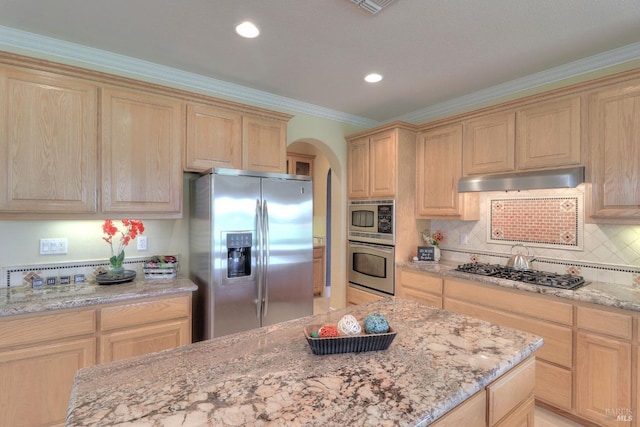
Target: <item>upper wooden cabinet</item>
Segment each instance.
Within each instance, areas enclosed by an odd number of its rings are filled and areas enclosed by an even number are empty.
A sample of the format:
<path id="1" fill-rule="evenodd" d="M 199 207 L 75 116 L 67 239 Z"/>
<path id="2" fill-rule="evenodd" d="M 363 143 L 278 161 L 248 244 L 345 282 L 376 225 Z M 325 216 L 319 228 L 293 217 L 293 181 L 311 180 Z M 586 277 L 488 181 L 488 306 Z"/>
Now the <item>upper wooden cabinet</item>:
<path id="1" fill-rule="evenodd" d="M 266 172 L 286 173 L 286 123 L 281 121 L 258 117 L 250 116 L 243 116 L 243 167 L 248 170 Z"/>
<path id="2" fill-rule="evenodd" d="M 209 105 L 188 103 L 187 108 L 187 132 L 185 148 L 185 170 L 201 172 L 216 167 L 242 169 L 242 114 L 236 111 Z"/>
<path id="3" fill-rule="evenodd" d="M 185 163 L 184 170 L 199 172 L 218 167 L 258 171 L 283 173 L 287 172 L 285 159 L 286 153 L 286 122 L 291 116 L 273 112 L 272 117 L 253 115 L 235 108 L 197 103 L 188 103 L 186 112 L 187 116 L 187 131 L 185 149 Z"/>
<path id="4" fill-rule="evenodd" d="M 590 97 L 589 105 L 590 111 L 590 130 L 592 200 L 591 205 L 590 220 L 594 222 L 628 224 L 640 224 L 640 77 L 636 79 L 596 91 Z"/>
<path id="5" fill-rule="evenodd" d="M 316 155 L 311 155 L 298 153 L 288 152 L 287 155 L 287 174 L 313 176 L 313 163 Z"/>
<path id="6" fill-rule="evenodd" d="M 542 169 L 581 164 L 581 105 L 579 95 L 540 102 L 514 110 L 477 117 L 464 122 L 464 147 L 463 152 L 464 176 L 470 175 Z"/>
<path id="7" fill-rule="evenodd" d="M 112 87 L 105 87 L 102 92 L 102 210 L 106 213 L 134 213 L 141 217 L 151 213 L 155 217 L 180 217 L 182 213 L 182 148 L 184 140 L 183 103 L 176 99 Z"/>
<path id="8" fill-rule="evenodd" d="M 97 212 L 96 194 L 97 162 L 97 86 L 89 82 L 56 74 L 13 67 L 0 67 L 0 211 L 15 213 L 64 213 L 73 214 Z"/>
<path id="9" fill-rule="evenodd" d="M 457 124 L 426 130 L 418 134 L 416 146 L 416 172 L 417 176 L 416 195 L 416 213 L 419 218 L 437 219 L 479 220 L 479 205 L 477 193 L 458 193 L 458 182 L 462 173 L 462 126 Z"/>
<path id="10" fill-rule="evenodd" d="M 515 167 L 515 113 L 509 112 L 483 116 L 464 122 L 463 165 L 465 175 L 505 172 L 513 171 Z"/>
<path id="11" fill-rule="evenodd" d="M 348 172 L 348 199 L 377 198 L 387 197 L 392 198 L 397 197 L 399 192 L 404 191 L 405 185 L 399 186 L 399 181 L 408 181 L 407 175 L 413 171 L 413 167 L 406 168 L 408 162 L 413 163 L 415 134 L 414 129 L 396 124 L 392 124 L 369 134 L 360 134 L 347 138 L 348 144 L 347 148 Z"/>

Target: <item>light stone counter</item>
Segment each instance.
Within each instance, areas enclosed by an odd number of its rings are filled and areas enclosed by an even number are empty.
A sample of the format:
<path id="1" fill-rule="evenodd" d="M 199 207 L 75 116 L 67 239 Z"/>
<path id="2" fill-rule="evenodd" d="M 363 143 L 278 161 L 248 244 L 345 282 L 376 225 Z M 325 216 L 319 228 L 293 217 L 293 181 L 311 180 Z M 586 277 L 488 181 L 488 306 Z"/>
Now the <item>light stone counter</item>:
<path id="1" fill-rule="evenodd" d="M 390 297 L 373 303 L 308 317 L 124 361 L 82 369 L 76 374 L 66 426 L 95 425 L 165 426 L 233 426 L 266 425 L 283 426 L 428 425 L 501 376 L 529 356 L 542 345 L 542 338 L 403 299 Z M 344 314 L 351 313 L 361 320 L 372 312 L 384 313 L 397 335 L 388 350 L 318 356 L 313 354 L 303 335 L 304 325 L 337 323 Z"/>
<path id="2" fill-rule="evenodd" d="M 584 286 L 575 290 L 566 290 L 503 279 L 455 271 L 458 264 L 446 263 L 439 263 L 435 264 L 415 262 L 402 262 L 396 264 L 396 267 L 436 274 L 440 276 L 474 281 L 480 283 L 494 285 L 506 288 L 517 289 L 529 292 L 558 297 L 570 300 L 635 311 L 640 311 L 640 288 L 629 285 L 590 281 Z"/>
<path id="3" fill-rule="evenodd" d="M 179 277 L 171 280 L 151 280 L 137 279 L 133 282 L 111 285 L 100 285 L 93 283 L 47 286 L 36 288 L 25 286 L 10 287 L 0 290 L 0 317 L 22 314 L 31 313 L 118 302 L 178 293 L 191 292 L 197 290 L 197 286 L 187 278 Z"/>

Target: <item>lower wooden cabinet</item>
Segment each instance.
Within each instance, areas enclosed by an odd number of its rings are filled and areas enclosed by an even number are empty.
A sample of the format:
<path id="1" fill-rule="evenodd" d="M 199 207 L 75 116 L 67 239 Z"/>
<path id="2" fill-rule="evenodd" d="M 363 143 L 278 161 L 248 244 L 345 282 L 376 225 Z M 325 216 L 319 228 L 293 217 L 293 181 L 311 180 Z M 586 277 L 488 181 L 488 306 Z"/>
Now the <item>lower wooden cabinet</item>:
<path id="1" fill-rule="evenodd" d="M 483 426 L 498 427 L 534 427 L 535 405 L 534 389 L 536 364 L 534 357 L 530 357 L 482 390 L 467 400 L 432 425 L 436 427 L 479 427 Z"/>
<path id="2" fill-rule="evenodd" d="M 191 339 L 190 297 L 183 296 L 152 301 L 113 306 L 101 309 L 101 323 L 100 348 L 98 362 L 103 363 L 124 359 L 130 357 L 169 349 L 190 343 Z"/>
<path id="3" fill-rule="evenodd" d="M 28 427 L 37 426 L 62 425 L 65 420 L 74 377 L 77 370 L 95 364 L 96 345 L 95 338 L 91 337 L 34 345 L 13 350 L 0 351 L 0 425 L 17 427 L 22 426 Z"/>
<path id="4" fill-rule="evenodd" d="M 325 284 L 325 257 L 324 246 L 314 246 L 313 251 L 313 292 L 314 296 L 322 296 L 324 290 Z"/>
<path id="5" fill-rule="evenodd" d="M 384 297 L 368 292 L 364 291 L 360 289 L 349 286 L 347 286 L 347 305 L 355 305 L 364 304 L 382 299 Z"/>
<path id="6" fill-rule="evenodd" d="M 116 304 L 0 318 L 0 426 L 27 427 L 64 425 L 74 377 L 78 369 L 101 363 L 176 347 L 191 343 L 191 294 L 165 297 L 123 304 Z"/>
<path id="7" fill-rule="evenodd" d="M 443 307 L 442 297 L 443 285 L 443 280 L 441 277 L 417 271 L 405 270 L 399 269 L 396 275 L 396 294 L 401 297 L 419 302 L 439 308 Z"/>

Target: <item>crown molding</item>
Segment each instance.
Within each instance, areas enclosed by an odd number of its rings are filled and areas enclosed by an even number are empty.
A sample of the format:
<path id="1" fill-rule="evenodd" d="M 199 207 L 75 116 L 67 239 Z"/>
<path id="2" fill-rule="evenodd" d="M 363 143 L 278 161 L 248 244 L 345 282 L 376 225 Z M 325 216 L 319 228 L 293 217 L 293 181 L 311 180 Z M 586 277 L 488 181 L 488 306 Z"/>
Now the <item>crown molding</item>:
<path id="1" fill-rule="evenodd" d="M 382 122 L 307 103 L 165 66 L 85 46 L 6 27 L 0 25 L 0 48 L 9 52 L 38 57 L 138 79 L 155 82 L 215 96 L 229 97 L 242 102 L 254 103 L 273 108 L 300 113 L 353 125 L 368 129 L 388 122 L 401 121 L 416 124 L 425 123 L 448 115 L 453 112 L 469 109 L 515 93 L 524 91 L 609 67 L 640 59 L 640 42 L 629 45 L 497 85 L 437 104 Z"/>
<path id="2" fill-rule="evenodd" d="M 389 120 L 390 121 L 404 121 L 415 124 L 425 123 L 449 115 L 453 112 L 469 109 L 506 96 L 563 80 L 573 78 L 591 72 L 632 61 L 640 60 L 640 42 L 636 43 L 579 60 L 497 85 L 415 111 Z"/>
<path id="3" fill-rule="evenodd" d="M 43 58 L 100 71 L 181 88 L 215 96 L 229 97 L 242 102 L 256 103 L 265 106 L 314 116 L 366 128 L 376 127 L 380 122 L 308 103 L 230 83 L 177 69 L 160 65 L 134 58 L 11 28 L 0 26 L 0 48 L 8 52 Z"/>

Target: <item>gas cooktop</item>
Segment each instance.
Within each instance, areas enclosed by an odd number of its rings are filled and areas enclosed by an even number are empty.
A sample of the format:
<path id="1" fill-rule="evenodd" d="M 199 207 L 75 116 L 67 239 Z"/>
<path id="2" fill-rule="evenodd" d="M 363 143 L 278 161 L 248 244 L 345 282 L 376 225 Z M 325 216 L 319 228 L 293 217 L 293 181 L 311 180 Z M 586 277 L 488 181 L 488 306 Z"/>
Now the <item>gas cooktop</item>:
<path id="1" fill-rule="evenodd" d="M 475 263 L 467 263 L 459 266 L 454 270 L 468 273 L 506 279 L 527 283 L 569 290 L 574 290 L 586 284 L 584 278 L 580 276 L 575 276 L 568 274 L 560 274 L 536 270 L 517 270 L 513 268 L 495 264 Z"/>

